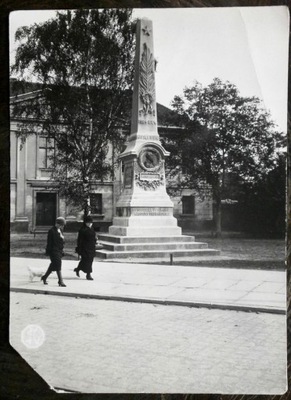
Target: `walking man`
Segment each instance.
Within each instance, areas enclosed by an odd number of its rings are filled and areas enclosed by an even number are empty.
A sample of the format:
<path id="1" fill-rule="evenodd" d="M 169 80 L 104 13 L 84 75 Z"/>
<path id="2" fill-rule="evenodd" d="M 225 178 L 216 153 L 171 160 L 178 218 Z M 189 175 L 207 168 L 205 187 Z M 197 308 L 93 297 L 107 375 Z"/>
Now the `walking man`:
<path id="1" fill-rule="evenodd" d="M 51 262 L 46 273 L 40 278 L 46 286 L 47 282 L 47 279 L 51 272 L 56 271 L 58 278 L 58 284 L 62 287 L 66 287 L 63 281 L 61 271 L 63 252 L 64 245 L 64 241 L 63 230 L 66 222 L 63 217 L 57 217 L 55 225 L 48 232 L 47 240 L 46 253 L 50 258 Z"/>

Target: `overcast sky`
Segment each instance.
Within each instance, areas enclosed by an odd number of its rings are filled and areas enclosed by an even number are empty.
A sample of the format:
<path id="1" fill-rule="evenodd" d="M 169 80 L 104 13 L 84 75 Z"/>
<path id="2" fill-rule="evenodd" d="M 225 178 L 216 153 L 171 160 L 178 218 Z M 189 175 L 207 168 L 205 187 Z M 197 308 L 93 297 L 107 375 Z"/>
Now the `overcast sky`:
<path id="1" fill-rule="evenodd" d="M 167 107 L 175 95 L 182 94 L 184 86 L 191 86 L 195 80 L 207 85 L 212 81 L 214 77 L 218 77 L 224 81 L 228 80 L 236 85 L 243 96 L 254 95 L 260 97 L 271 114 L 274 121 L 282 131 L 287 132 L 287 92 L 289 17 L 287 7 L 281 6 L 272 7 L 188 8 L 134 9 L 133 16 L 137 18 L 147 17 L 153 21 L 154 50 L 155 57 L 158 61 L 156 77 L 156 89 L 157 101 Z M 10 14 L 10 56 L 12 61 L 15 51 L 14 37 L 17 27 L 42 22 L 55 16 L 55 11 L 40 10 L 36 11 L 16 11 Z"/>

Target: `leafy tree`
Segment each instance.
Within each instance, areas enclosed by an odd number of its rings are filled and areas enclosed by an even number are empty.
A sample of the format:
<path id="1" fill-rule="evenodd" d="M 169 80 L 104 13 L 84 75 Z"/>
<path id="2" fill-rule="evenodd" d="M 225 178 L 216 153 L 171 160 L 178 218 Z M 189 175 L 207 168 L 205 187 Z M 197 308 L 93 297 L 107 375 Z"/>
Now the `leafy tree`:
<path id="1" fill-rule="evenodd" d="M 175 96 L 172 103 L 173 109 L 177 116 L 177 121 L 184 126 L 186 133 L 170 140 L 165 146 L 171 153 L 168 164 L 170 178 L 177 176 L 177 172 L 183 170 L 183 178 L 174 183 L 178 188 L 193 187 L 203 196 L 207 188 L 211 188 L 214 202 L 214 214 L 216 222 L 216 230 L 218 237 L 221 233 L 221 200 L 226 199 L 235 199 L 237 194 L 236 189 L 243 183 L 253 183 L 257 181 L 275 166 L 276 150 L 281 144 L 282 135 L 277 132 L 268 112 L 264 108 L 260 100 L 255 97 L 242 97 L 235 85 L 227 81 L 223 82 L 216 77 L 209 86 L 203 88 L 200 83 L 196 82 L 193 87 L 185 88 L 182 96 Z"/>
<path id="2" fill-rule="evenodd" d="M 265 174 L 255 182 L 245 182 L 241 188 L 240 201 L 240 208 L 239 223 L 242 230 L 250 232 L 254 234 L 267 237 L 274 236 L 278 236 L 283 237 L 285 232 L 286 188 L 286 155 L 283 153 L 279 153 L 275 161 L 275 165 L 273 169 Z"/>
<path id="3" fill-rule="evenodd" d="M 16 39 L 19 43 L 12 72 L 17 79 L 15 85 L 27 80 L 40 83 L 38 95 L 28 101 L 15 103 L 13 109 L 13 115 L 24 118 L 24 122 L 19 125 L 19 134 L 24 141 L 28 134 L 45 133 L 55 145 L 55 154 L 52 158 L 52 180 L 59 182 L 60 192 L 76 204 L 83 203 L 87 213 L 92 182 L 101 181 L 111 173 L 113 166 L 108 160 L 108 146 L 111 141 L 118 147 L 123 138 L 120 128 L 128 118 L 128 114 L 131 107 L 129 94 L 133 80 L 133 58 L 134 32 L 130 9 L 79 10 L 75 11 L 58 12 L 55 18 L 43 23 L 21 28 L 16 31 Z"/>

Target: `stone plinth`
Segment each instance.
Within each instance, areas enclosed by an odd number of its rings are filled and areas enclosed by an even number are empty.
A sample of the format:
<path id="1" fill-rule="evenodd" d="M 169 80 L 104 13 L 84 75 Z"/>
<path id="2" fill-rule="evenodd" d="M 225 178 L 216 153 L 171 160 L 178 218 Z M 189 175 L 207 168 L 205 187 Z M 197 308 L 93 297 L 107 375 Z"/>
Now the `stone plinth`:
<path id="1" fill-rule="evenodd" d="M 191 256 L 201 256 L 218 255 L 219 251 L 217 250 L 209 249 L 207 243 L 201 242 L 196 242 L 193 236 L 180 235 L 174 236 L 166 236 L 165 230 L 161 235 L 156 237 L 150 236 L 122 236 L 107 234 L 102 234 L 98 235 L 100 241 L 102 242 L 104 249 L 98 251 L 96 256 L 102 259 L 108 260 L 132 258 L 141 258 L 162 259 L 169 259 L 170 255 L 173 255 L 174 259 L 182 259 Z"/>

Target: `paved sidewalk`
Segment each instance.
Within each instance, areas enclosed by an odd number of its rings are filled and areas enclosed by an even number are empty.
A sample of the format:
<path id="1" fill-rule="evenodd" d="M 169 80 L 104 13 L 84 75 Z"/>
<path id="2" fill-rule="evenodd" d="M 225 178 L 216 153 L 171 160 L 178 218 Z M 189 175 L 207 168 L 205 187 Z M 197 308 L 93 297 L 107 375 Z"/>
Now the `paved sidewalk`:
<path id="1" fill-rule="evenodd" d="M 94 281 L 86 281 L 85 276 L 81 271 L 79 279 L 72 270 L 77 266 L 77 261 L 63 260 L 62 272 L 66 287 L 58 287 L 56 273 L 52 273 L 48 280 L 48 285 L 44 286 L 39 277 L 35 277 L 31 282 L 27 266 L 31 267 L 35 271 L 44 273 L 49 264 L 49 259 L 11 258 L 10 286 L 12 291 L 39 293 L 68 296 L 97 298 L 104 299 L 190 306 L 281 313 L 286 313 L 286 272 L 282 271 L 197 267 L 117 263 L 95 261 L 93 265 L 93 273 Z"/>
<path id="2" fill-rule="evenodd" d="M 267 394 L 282 394 L 286 392 L 287 378 L 286 316 L 281 314 L 200 308 L 103 300 L 11 292 L 10 299 L 10 343 L 21 356 L 50 386 L 58 389 L 88 393 L 170 393 Z"/>

